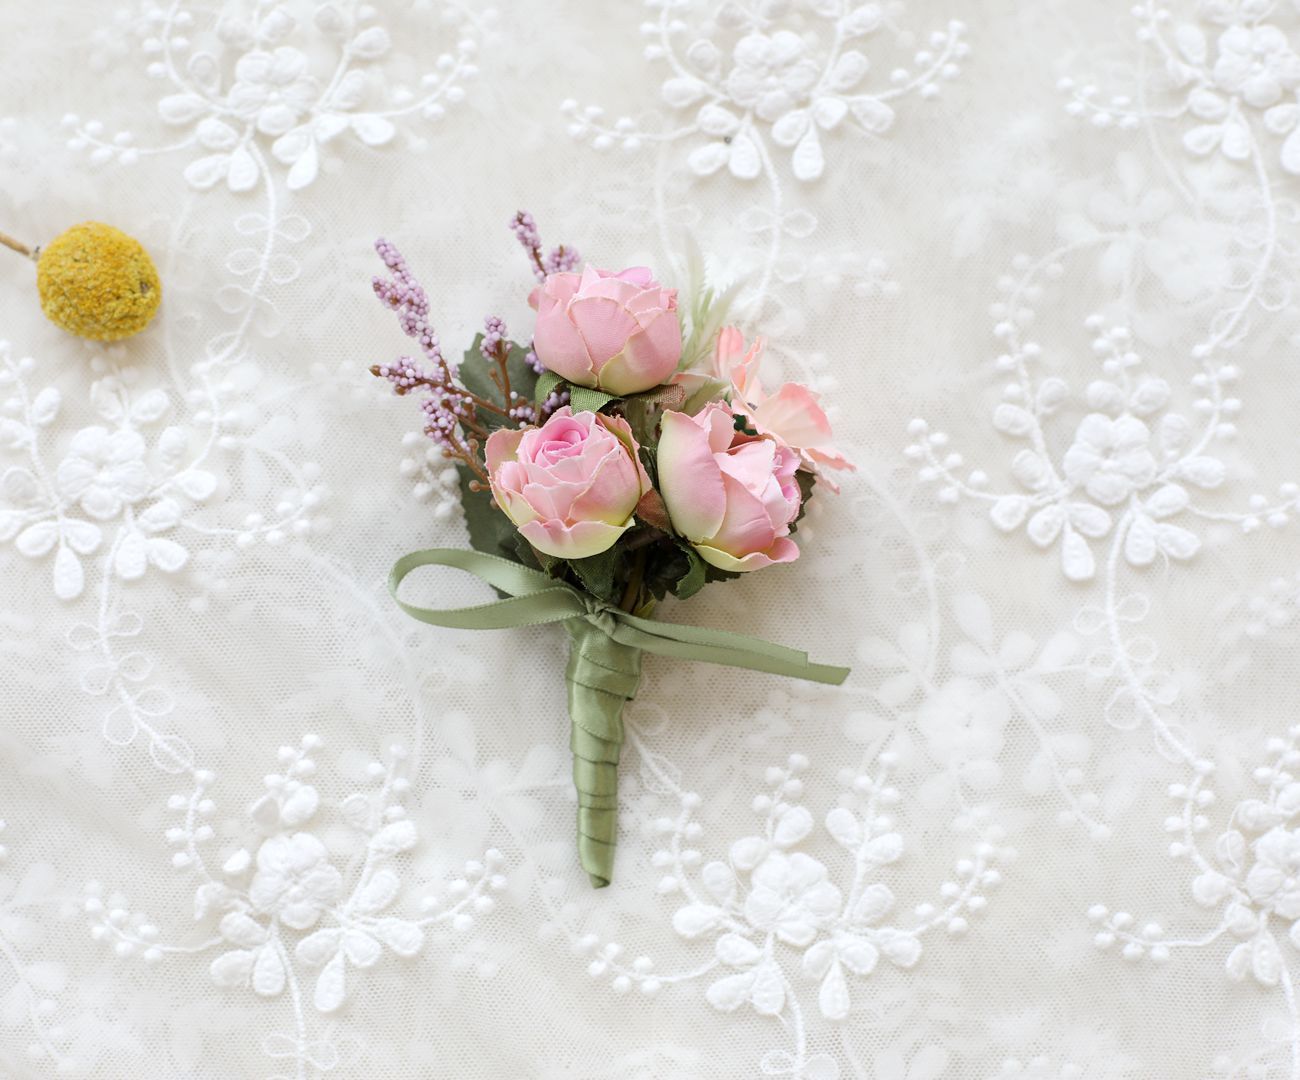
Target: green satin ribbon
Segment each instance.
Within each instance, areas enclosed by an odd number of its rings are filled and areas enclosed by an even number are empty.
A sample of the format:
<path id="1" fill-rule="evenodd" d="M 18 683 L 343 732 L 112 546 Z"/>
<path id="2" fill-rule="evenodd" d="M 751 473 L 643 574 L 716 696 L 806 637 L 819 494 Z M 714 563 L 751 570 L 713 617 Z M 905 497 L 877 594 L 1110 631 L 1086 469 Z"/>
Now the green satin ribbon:
<path id="1" fill-rule="evenodd" d="M 617 767 L 623 739 L 622 710 L 639 688 L 642 651 L 682 659 L 708 662 L 838 686 L 849 675 L 846 668 L 811 663 L 805 653 L 741 634 L 646 619 L 631 614 L 542 573 L 503 558 L 467 549 L 431 549 L 411 553 L 396 561 L 389 578 L 389 589 L 397 603 L 411 618 L 440 627 L 477 630 L 499 629 L 564 622 L 571 638 L 570 660 L 566 672 L 575 782 L 579 797 L 578 823 L 580 860 L 595 888 L 610 884 L 616 835 Z M 402 601 L 397 594 L 402 580 L 414 570 L 432 564 L 470 572 L 508 596 L 502 599 L 470 607 L 443 610 L 419 607 Z"/>

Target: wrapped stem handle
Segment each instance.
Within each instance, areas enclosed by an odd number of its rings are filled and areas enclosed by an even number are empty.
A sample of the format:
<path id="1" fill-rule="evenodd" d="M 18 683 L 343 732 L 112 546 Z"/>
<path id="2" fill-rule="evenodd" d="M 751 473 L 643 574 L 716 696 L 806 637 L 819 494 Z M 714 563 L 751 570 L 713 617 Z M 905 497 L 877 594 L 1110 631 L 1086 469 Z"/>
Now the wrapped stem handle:
<path id="1" fill-rule="evenodd" d="M 564 622 L 572 641 L 566 677 L 575 781 L 579 799 L 578 826 L 581 863 L 595 887 L 606 887 L 611 881 L 617 822 L 617 767 L 623 741 L 623 709 L 639 688 L 642 651 L 670 658 L 714 663 L 839 686 L 849 673 L 847 668 L 812 663 L 805 653 L 744 635 L 686 625 L 660 623 L 628 613 L 541 572 L 500 557 L 472 550 L 430 549 L 411 553 L 398 560 L 390 573 L 389 588 L 399 607 L 414 619 L 438 627 L 483 630 Z M 401 582 L 416 568 L 433 565 L 456 568 L 479 577 L 504 595 L 498 600 L 464 608 L 434 609 L 407 603 L 397 594 Z"/>
<path id="2" fill-rule="evenodd" d="M 566 671 L 574 781 L 578 796 L 578 842 L 580 863 L 597 889 L 611 883 L 617 832 L 617 769 L 624 737 L 622 715 L 625 704 L 634 698 L 641 678 L 641 649 L 616 642 L 601 628 L 586 620 L 574 619 L 566 623 L 571 639 L 570 657 Z"/>

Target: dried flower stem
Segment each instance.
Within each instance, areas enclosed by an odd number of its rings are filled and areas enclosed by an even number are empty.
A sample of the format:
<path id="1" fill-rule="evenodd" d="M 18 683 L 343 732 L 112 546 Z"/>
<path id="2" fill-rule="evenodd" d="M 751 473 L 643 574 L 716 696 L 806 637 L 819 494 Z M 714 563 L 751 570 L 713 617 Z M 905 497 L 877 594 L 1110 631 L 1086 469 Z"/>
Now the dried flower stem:
<path id="1" fill-rule="evenodd" d="M 28 258 L 34 259 L 38 256 L 36 250 L 4 232 L 0 232 L 0 244 Z"/>

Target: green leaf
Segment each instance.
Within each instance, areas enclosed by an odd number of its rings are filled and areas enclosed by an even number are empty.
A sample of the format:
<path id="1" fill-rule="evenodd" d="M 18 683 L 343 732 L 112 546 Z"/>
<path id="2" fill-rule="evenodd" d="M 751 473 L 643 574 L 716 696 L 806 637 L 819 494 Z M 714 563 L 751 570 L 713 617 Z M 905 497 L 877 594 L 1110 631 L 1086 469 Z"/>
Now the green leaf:
<path id="1" fill-rule="evenodd" d="M 683 600 L 692 596 L 703 588 L 707 581 L 706 569 L 707 565 L 701 557 L 692 549 L 683 545 L 681 549 L 686 554 L 688 569 L 675 583 L 672 590 L 676 597 Z"/>
<path id="2" fill-rule="evenodd" d="M 597 389 L 577 386 L 570 386 L 570 401 L 574 412 L 590 411 L 597 412 L 610 402 L 616 400 L 616 396 Z"/>
<path id="3" fill-rule="evenodd" d="M 535 404 L 542 405 L 553 391 L 559 388 L 564 384 L 564 380 L 554 372 L 547 370 L 537 377 L 534 395 Z"/>
<path id="4" fill-rule="evenodd" d="M 536 569 L 545 569 L 541 560 L 550 558 L 532 547 L 530 543 L 521 534 L 516 533 L 513 546 L 517 556 L 517 561 L 526 566 Z"/>
<path id="5" fill-rule="evenodd" d="M 649 446 L 638 440 L 640 447 L 640 459 L 651 481 L 651 486 L 657 490 L 659 486 L 658 477 L 657 446 Z"/>
<path id="6" fill-rule="evenodd" d="M 513 522 L 494 503 L 489 489 L 473 490 L 470 485 L 476 478 L 467 467 L 458 464 L 457 468 L 462 503 L 471 547 L 484 553 L 501 556 L 516 562 L 521 562 L 516 546 L 519 535 Z"/>
<path id="7" fill-rule="evenodd" d="M 606 551 L 584 559 L 568 560 L 567 564 L 577 576 L 586 590 L 597 597 L 610 603 L 617 603 L 620 598 L 619 594 L 618 569 L 620 558 L 620 553 L 617 547 L 612 547 Z"/>
<path id="8" fill-rule="evenodd" d="M 658 412 L 642 400 L 629 399 L 623 403 L 621 410 L 628 423 L 637 444 L 644 449 L 654 449 L 658 442 Z"/>
<path id="9" fill-rule="evenodd" d="M 710 583 L 736 580 L 744 575 L 737 572 L 725 571 L 709 563 L 704 563 L 705 577 L 706 582 Z"/>
<path id="10" fill-rule="evenodd" d="M 689 310 L 689 332 L 685 337 L 678 370 L 689 370 L 707 358 L 712 351 L 717 334 L 727 320 L 730 310 L 744 283 L 738 280 L 720 294 L 705 285 L 706 273 L 703 258 L 693 236 L 688 236 L 688 293 L 692 298 Z"/>

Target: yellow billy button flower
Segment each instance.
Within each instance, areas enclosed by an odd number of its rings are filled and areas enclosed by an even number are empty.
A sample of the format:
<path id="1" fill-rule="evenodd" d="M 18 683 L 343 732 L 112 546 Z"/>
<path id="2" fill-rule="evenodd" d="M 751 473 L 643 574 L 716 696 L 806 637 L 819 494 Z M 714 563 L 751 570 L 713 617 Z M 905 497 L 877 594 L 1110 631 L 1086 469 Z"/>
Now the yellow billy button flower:
<path id="1" fill-rule="evenodd" d="M 37 261 L 37 287 L 43 312 L 54 324 L 75 335 L 94 340 L 113 341 L 135 335 L 149 323 L 160 305 L 162 289 L 158 273 L 147 251 L 138 241 L 108 224 L 87 222 L 70 227 L 46 246 L 35 251 L 0 233 L 0 242 Z"/>

